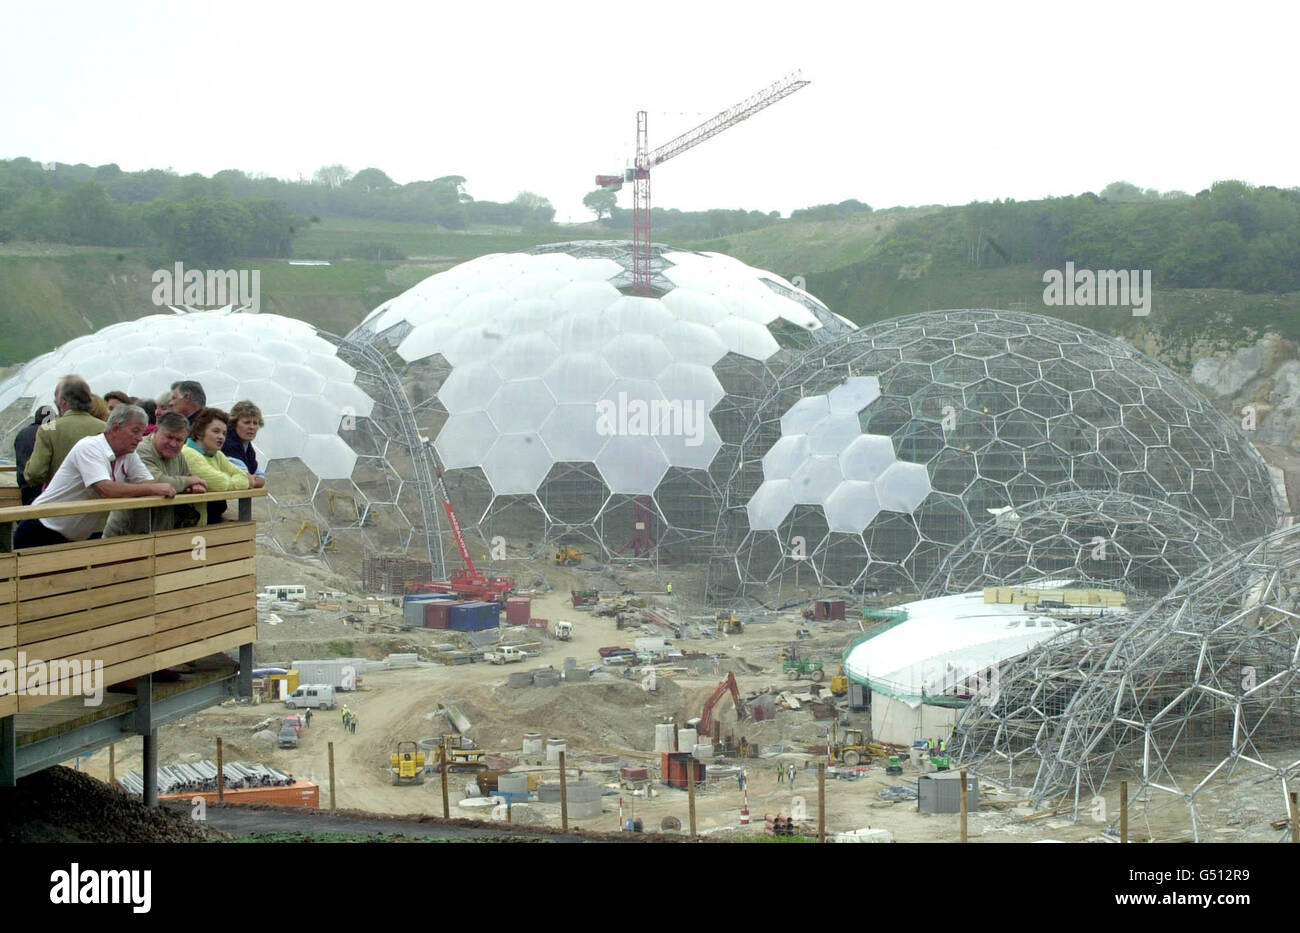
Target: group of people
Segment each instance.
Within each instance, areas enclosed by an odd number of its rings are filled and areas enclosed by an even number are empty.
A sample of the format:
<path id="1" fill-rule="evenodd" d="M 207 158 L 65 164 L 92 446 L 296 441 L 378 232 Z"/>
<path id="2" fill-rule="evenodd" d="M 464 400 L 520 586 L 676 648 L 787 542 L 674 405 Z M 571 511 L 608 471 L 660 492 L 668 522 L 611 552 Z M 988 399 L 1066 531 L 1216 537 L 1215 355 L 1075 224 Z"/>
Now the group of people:
<path id="1" fill-rule="evenodd" d="M 238 401 L 229 412 L 209 406 L 201 384 L 183 379 L 155 399 L 136 399 L 115 390 L 99 399 L 79 375 L 67 375 L 56 386 L 53 406 L 42 406 L 14 443 L 23 504 L 37 505 L 85 500 L 232 491 L 265 486 L 265 476 L 252 443 L 264 422 L 259 408 L 251 401 Z M 14 532 L 14 549 L 217 523 L 228 505 L 220 500 L 201 507 L 182 505 L 111 512 L 106 521 L 100 513 L 23 520 Z M 103 418 L 96 416 L 96 399 L 104 402 Z"/>
<path id="2" fill-rule="evenodd" d="M 349 709 L 345 704 L 342 709 L 342 721 L 345 731 L 354 735 L 357 727 L 357 719 L 356 714 Z"/>

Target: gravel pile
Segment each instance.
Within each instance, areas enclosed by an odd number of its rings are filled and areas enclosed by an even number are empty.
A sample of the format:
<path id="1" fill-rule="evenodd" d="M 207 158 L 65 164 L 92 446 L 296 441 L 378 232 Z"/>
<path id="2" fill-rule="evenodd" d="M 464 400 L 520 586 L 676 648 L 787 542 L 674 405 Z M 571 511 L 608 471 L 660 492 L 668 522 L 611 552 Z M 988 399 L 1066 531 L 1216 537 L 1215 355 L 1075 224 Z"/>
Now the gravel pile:
<path id="1" fill-rule="evenodd" d="M 59 766 L 20 779 L 16 788 L 0 790 L 0 843 L 43 842 L 70 842 L 151 843 L 215 841 L 228 838 L 225 834 L 189 818 L 187 809 L 184 815 L 164 809 L 152 810 L 123 792 L 77 771 Z"/>

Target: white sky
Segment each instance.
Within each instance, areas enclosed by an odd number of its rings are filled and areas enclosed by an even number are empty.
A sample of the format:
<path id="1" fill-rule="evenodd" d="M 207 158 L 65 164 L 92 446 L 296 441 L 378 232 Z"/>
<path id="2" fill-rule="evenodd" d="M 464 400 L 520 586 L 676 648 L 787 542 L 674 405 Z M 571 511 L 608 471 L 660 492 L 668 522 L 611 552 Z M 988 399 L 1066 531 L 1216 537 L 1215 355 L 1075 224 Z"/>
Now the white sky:
<path id="1" fill-rule="evenodd" d="M 1195 191 L 1228 176 L 1283 187 L 1300 185 L 1295 112 L 1297 6 L 1283 3 L 1091 3 L 927 2 L 873 10 L 845 3 L 706 0 L 647 2 L 414 3 L 176 2 L 11 4 L 5 11 L 6 50 L 0 60 L 0 156 L 211 173 L 227 168 L 305 179 L 324 163 L 381 168 L 399 183 L 461 173 L 478 199 L 508 200 L 523 189 L 549 196 L 562 220 L 592 219 L 580 203 L 597 173 L 618 172 L 633 155 L 636 110 L 647 109 L 652 148 L 798 68 L 813 82 L 805 89 L 654 171 L 652 195 L 658 207 L 780 210 L 856 198 L 878 207 L 1094 192 L 1118 178 L 1146 187 Z"/>

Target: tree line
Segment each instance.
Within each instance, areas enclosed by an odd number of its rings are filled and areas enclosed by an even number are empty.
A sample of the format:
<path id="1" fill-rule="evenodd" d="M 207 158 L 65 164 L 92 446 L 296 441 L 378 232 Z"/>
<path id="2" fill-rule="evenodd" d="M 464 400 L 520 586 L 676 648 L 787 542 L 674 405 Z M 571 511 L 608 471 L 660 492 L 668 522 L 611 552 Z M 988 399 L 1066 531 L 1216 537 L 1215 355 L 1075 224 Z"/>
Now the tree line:
<path id="1" fill-rule="evenodd" d="M 529 228 L 550 226 L 556 211 L 545 197 L 525 191 L 508 203 L 474 200 L 467 192 L 463 175 L 398 185 L 379 169 L 369 168 L 354 174 L 339 165 L 323 166 L 310 181 L 287 181 L 228 169 L 209 177 L 197 174 L 183 176 L 159 169 L 125 173 L 115 164 L 98 166 L 40 163 L 21 158 L 0 162 L 0 242 L 15 239 L 116 247 L 161 247 L 173 258 L 189 261 L 219 262 L 237 258 L 289 258 L 294 236 L 307 224 L 325 217 L 432 223 L 450 230 L 464 230 L 477 223 Z"/>
<path id="2" fill-rule="evenodd" d="M 1179 288 L 1224 288 L 1255 292 L 1287 292 L 1300 290 L 1300 191 L 1224 180 L 1198 193 L 1142 191 L 1124 181 L 1108 186 L 1102 192 L 1024 202 L 1010 200 L 971 204 L 903 219 L 852 269 L 859 283 L 876 279 L 882 286 L 897 280 L 902 269 L 927 269 L 929 274 L 1025 264 L 1048 270 L 1072 260 L 1078 268 L 1151 270 L 1156 285 Z"/>

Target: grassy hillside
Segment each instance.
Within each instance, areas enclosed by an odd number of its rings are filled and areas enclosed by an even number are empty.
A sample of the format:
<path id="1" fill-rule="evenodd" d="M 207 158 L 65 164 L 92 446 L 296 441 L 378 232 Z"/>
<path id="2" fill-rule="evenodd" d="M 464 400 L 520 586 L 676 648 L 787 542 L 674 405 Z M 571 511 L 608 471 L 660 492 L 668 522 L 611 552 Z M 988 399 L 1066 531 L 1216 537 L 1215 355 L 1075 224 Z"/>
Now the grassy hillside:
<path id="1" fill-rule="evenodd" d="M 960 307 L 994 307 L 1044 313 L 1127 338 L 1173 365 L 1187 369 L 1199 354 L 1242 346 L 1269 329 L 1300 341 L 1300 293 L 1249 293 L 1229 288 L 1176 289 L 1156 281 L 1150 317 L 1136 318 L 1127 309 L 1055 308 L 1043 305 L 1042 263 L 1024 261 L 993 266 L 963 260 L 950 241 L 964 231 L 963 209 L 928 208 L 876 212 L 832 221 L 791 221 L 721 239 L 679 243 L 682 247 L 719 251 L 788 277 L 803 275 L 810 291 L 859 325 L 923 310 Z M 346 333 L 373 308 L 430 275 L 477 255 L 530 248 L 539 244 L 610 235 L 585 224 L 529 232 L 490 227 L 457 234 L 429 224 L 329 219 L 302 230 L 294 245 L 297 258 L 333 260 L 331 266 L 291 266 L 282 261 L 250 262 L 241 267 L 261 269 L 262 311 L 300 318 L 336 334 Z M 0 246 L 0 366 L 25 361 L 77 336 L 155 311 L 151 299 L 153 270 L 171 265 L 157 250 L 54 246 L 15 242 Z M 339 255 L 360 256 L 368 249 L 407 259 L 338 259 Z M 899 236 L 918 222 L 935 229 L 932 237 Z"/>

